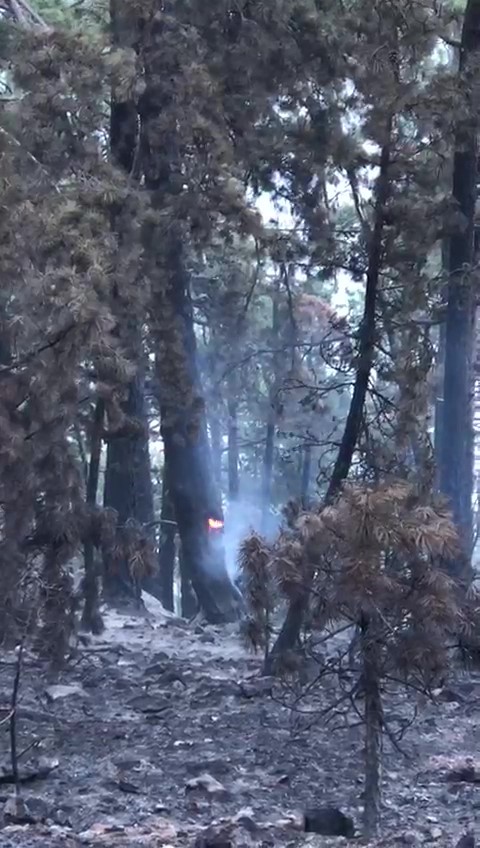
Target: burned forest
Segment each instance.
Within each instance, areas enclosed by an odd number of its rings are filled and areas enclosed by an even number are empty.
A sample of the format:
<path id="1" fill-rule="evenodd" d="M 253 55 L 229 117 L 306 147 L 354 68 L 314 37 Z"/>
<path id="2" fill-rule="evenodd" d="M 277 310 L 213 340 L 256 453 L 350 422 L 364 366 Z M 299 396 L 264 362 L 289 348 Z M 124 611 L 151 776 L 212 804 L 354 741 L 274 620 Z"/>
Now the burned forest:
<path id="1" fill-rule="evenodd" d="M 0 844 L 1 848 L 282 848 L 317 846 L 472 848 L 480 841 L 480 372 L 479 278 L 480 0 L 0 0 Z"/>

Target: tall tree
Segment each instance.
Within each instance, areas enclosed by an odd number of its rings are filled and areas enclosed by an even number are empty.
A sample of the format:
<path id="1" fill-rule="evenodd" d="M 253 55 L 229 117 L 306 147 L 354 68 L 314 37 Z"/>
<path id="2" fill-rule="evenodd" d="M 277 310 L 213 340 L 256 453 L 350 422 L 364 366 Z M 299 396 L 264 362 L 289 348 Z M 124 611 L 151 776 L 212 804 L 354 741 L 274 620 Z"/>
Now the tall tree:
<path id="1" fill-rule="evenodd" d="M 204 614 L 211 623 L 230 620 L 238 616 L 238 593 L 228 575 L 221 547 L 214 544 L 208 519 L 222 520 L 221 494 L 213 475 L 205 407 L 198 371 L 189 274 L 187 268 L 188 227 L 179 207 L 182 197 L 182 141 L 174 120 L 175 92 L 185 81 L 179 42 L 172 39 L 189 37 L 173 12 L 159 16 L 153 8 L 144 14 L 141 50 L 145 74 L 145 89 L 138 104 L 141 123 L 141 154 L 146 187 L 150 194 L 153 212 L 146 239 L 146 248 L 152 280 L 152 321 L 155 340 L 161 428 L 169 480 L 169 487 L 182 547 L 182 561 Z M 170 212 L 168 231 L 162 232 L 162 215 L 166 207 Z"/>
<path id="2" fill-rule="evenodd" d="M 142 315 L 132 294 L 132 287 L 122 288 L 117 278 L 113 285 L 113 306 L 117 320 L 117 335 L 131 359 L 136 373 L 124 390 L 127 396 L 122 404 L 123 420 L 120 433 L 112 432 L 107 442 L 104 496 L 104 506 L 115 509 L 121 526 L 133 519 L 144 527 L 144 532 L 153 537 L 154 510 L 149 451 L 148 413 L 145 398 L 145 357 L 142 338 Z M 110 145 L 112 160 L 131 180 L 136 181 L 135 166 L 139 140 L 137 107 L 132 92 L 117 85 L 112 92 L 110 119 Z M 113 49 L 125 51 L 131 60 L 137 37 L 135 16 L 121 0 L 110 0 L 110 25 Z M 125 560 L 112 575 L 106 567 L 104 575 L 104 593 L 109 601 L 139 600 L 140 584 L 133 581 Z M 112 224 L 120 244 L 125 237 L 122 231 L 122 209 L 113 214 Z"/>
<path id="3" fill-rule="evenodd" d="M 460 224 L 450 238 L 447 262 L 448 276 L 445 341 L 444 381 L 440 451 L 438 456 L 440 487 L 450 501 L 455 521 L 461 533 L 464 557 L 461 562 L 451 566 L 460 577 L 470 561 L 473 540 L 473 368 L 477 296 L 472 270 L 474 258 L 474 236 L 478 166 L 478 94 L 477 67 L 480 54 L 480 0 L 468 0 L 464 14 L 460 50 L 459 79 L 463 90 L 465 113 L 458 119 L 453 166 L 453 195 L 462 218 Z"/>

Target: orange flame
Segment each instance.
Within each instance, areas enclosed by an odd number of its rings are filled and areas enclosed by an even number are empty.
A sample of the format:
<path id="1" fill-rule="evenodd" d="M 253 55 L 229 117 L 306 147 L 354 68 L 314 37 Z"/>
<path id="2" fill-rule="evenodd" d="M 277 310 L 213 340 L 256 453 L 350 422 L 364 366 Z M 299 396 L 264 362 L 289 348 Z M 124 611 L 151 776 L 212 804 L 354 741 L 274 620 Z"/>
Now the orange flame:
<path id="1" fill-rule="evenodd" d="M 221 520 L 209 517 L 208 520 L 208 524 L 209 530 L 219 530 L 223 528 L 224 524 L 223 520 Z"/>

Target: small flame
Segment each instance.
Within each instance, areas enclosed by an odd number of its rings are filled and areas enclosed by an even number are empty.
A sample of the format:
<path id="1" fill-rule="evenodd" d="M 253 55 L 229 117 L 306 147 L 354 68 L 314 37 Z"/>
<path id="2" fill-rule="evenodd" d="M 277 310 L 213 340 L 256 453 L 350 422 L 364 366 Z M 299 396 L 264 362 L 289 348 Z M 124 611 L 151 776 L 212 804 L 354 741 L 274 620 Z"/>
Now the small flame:
<path id="1" fill-rule="evenodd" d="M 208 519 L 208 524 L 209 530 L 219 530 L 223 528 L 224 524 L 223 520 L 217 519 L 210 517 Z"/>

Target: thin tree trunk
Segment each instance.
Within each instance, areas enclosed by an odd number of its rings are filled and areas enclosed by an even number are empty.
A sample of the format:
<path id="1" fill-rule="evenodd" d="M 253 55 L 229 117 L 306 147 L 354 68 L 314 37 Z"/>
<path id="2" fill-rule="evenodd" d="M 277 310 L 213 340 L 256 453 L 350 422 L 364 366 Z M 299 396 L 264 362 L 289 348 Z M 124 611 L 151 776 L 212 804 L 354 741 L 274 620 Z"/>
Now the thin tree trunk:
<path id="1" fill-rule="evenodd" d="M 277 395 L 279 388 L 279 355 L 275 353 L 272 358 L 272 366 L 273 374 L 269 400 L 269 408 L 267 420 L 262 477 L 261 503 L 262 509 L 262 531 L 267 533 L 268 525 L 268 518 L 272 497 L 272 483 L 274 467 L 275 445 L 275 436 L 277 424 Z M 272 325 L 271 329 L 272 343 L 273 348 L 278 347 L 280 326 L 279 301 L 279 284 L 277 280 L 272 297 Z"/>
<path id="2" fill-rule="evenodd" d="M 198 603 L 196 595 L 193 589 L 189 573 L 183 553 L 183 550 L 181 546 L 179 556 L 180 575 L 181 597 L 181 613 L 183 618 L 192 619 L 198 612 Z"/>
<path id="3" fill-rule="evenodd" d="M 364 835 L 368 840 L 377 836 L 380 822 L 381 788 L 383 726 L 383 715 L 380 688 L 380 667 L 374 623 L 364 615 L 360 622 L 362 663 L 362 679 L 365 702 L 364 712 L 365 730 L 365 774 L 364 797 Z"/>
<path id="4" fill-rule="evenodd" d="M 445 359 L 441 450 L 438 458 L 441 491 L 448 497 L 463 545 L 463 559 L 448 565 L 453 574 L 458 577 L 469 571 L 473 534 L 473 373 L 472 369 L 475 344 L 476 292 L 471 272 L 474 256 L 474 230 L 477 184 L 477 145 L 478 121 L 475 117 L 478 110 L 477 95 L 473 93 L 467 96 L 470 107 L 467 125 L 457 131 L 453 169 L 453 195 L 464 218 L 464 228 L 450 237 L 448 265 L 449 272 L 445 337 Z M 474 74 L 473 64 L 477 59 L 480 47 L 480 0 L 468 0 L 462 31 L 459 74 L 469 70 Z M 479 84 L 474 79 L 467 82 L 475 92 Z"/>
<path id="5" fill-rule="evenodd" d="M 302 452 L 301 471 L 301 486 L 300 497 L 302 506 L 305 510 L 308 507 L 310 490 L 312 458 L 312 448 L 311 444 L 307 443 L 303 446 Z"/>
<path id="6" fill-rule="evenodd" d="M 219 413 L 219 405 L 214 405 L 218 408 L 212 410 L 209 422 L 210 426 L 212 461 L 213 472 L 217 486 L 221 489 L 222 481 L 222 438 L 221 423 Z"/>
<path id="7" fill-rule="evenodd" d="M 444 408 L 444 400 L 443 396 L 444 392 L 445 358 L 446 326 L 445 319 L 439 325 L 438 333 L 436 363 L 434 410 L 435 417 L 434 420 L 434 452 L 436 464 L 436 486 L 440 490 L 440 478 L 439 459 L 442 453 L 442 435 Z M 441 254 L 442 269 L 445 275 L 448 276 L 449 260 L 449 239 L 442 239 Z M 448 291 L 445 285 L 442 294 L 442 306 L 446 309 L 448 298 Z"/>
<path id="8" fill-rule="evenodd" d="M 167 466 L 165 462 L 163 470 L 161 519 L 159 537 L 158 572 L 146 578 L 143 584 L 144 589 L 161 602 L 165 609 L 174 612 L 174 586 L 176 547 L 175 541 L 177 529 L 174 510 L 169 490 Z"/>
<path id="9" fill-rule="evenodd" d="M 273 408 L 269 412 L 269 418 L 266 429 L 264 453 L 262 471 L 262 532 L 266 532 L 268 528 L 268 517 L 271 503 L 272 491 L 272 482 L 274 465 L 276 422 L 276 416 Z"/>
<path id="10" fill-rule="evenodd" d="M 380 172 L 377 183 L 373 230 L 370 243 L 363 319 L 360 328 L 357 370 L 352 396 L 342 439 L 325 498 L 325 504 L 331 503 L 337 496 L 349 473 L 355 449 L 359 438 L 370 376 L 374 361 L 376 334 L 376 308 L 383 249 L 384 213 L 390 190 L 390 181 L 389 177 L 393 118 L 389 116 L 385 136 L 386 140 L 381 152 L 380 163 Z M 285 620 L 266 664 L 265 671 L 271 673 L 279 659 L 286 652 L 297 647 L 305 615 L 308 607 L 309 585 L 290 602 Z"/>
<path id="11" fill-rule="evenodd" d="M 238 500 L 240 492 L 239 463 L 238 426 L 238 420 L 237 416 L 238 406 L 236 399 L 236 382 L 234 377 L 231 373 L 228 379 L 228 384 L 227 388 L 228 394 L 228 494 L 230 503 Z"/>
<path id="12" fill-rule="evenodd" d="M 81 622 L 82 628 L 88 632 L 98 634 L 102 632 L 104 627 L 99 608 L 99 575 L 95 558 L 95 545 L 90 533 L 84 545 L 84 579 L 83 583 L 84 605 Z M 104 401 L 98 397 L 95 407 L 92 424 L 90 443 L 90 459 L 88 473 L 86 493 L 86 504 L 93 513 L 96 506 L 97 498 L 105 408 Z"/>

